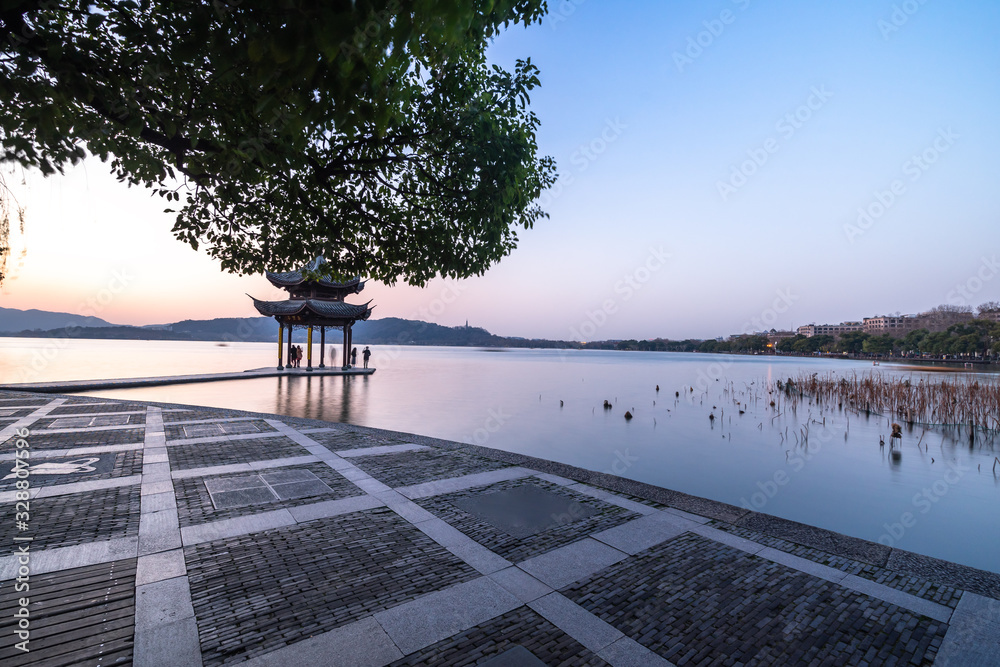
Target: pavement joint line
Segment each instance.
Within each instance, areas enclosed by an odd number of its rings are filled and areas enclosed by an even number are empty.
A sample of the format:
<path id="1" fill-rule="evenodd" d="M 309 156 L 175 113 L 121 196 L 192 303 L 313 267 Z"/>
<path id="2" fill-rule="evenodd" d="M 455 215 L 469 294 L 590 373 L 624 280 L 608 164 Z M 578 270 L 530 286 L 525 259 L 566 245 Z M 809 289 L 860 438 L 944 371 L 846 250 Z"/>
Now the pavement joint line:
<path id="1" fill-rule="evenodd" d="M 31 552 L 31 574 L 42 574 L 137 557 L 138 545 L 138 537 L 127 537 L 42 550 Z M 17 555 L 0 558 L 0 580 L 12 579 L 16 576 L 18 565 Z"/>
<path id="2" fill-rule="evenodd" d="M 396 488 L 395 490 L 409 499 L 413 500 L 460 491 L 530 476 L 534 474 L 533 470 L 517 466 L 512 466 L 490 471 L 449 478 Z"/>
<path id="3" fill-rule="evenodd" d="M 382 667 L 402 658 L 403 654 L 378 623 L 373 616 L 367 616 L 356 621 L 253 658 L 241 663 L 245 667 L 286 667 L 290 665 L 321 665 L 333 667 Z"/>
<path id="4" fill-rule="evenodd" d="M 116 488 L 137 485 L 141 483 L 142 475 L 132 475 L 132 476 L 102 479 L 40 487 L 35 497 L 40 498 L 46 498 L 112 488 Z"/>
<path id="5" fill-rule="evenodd" d="M 520 607 L 523 602 L 488 577 L 480 577 L 417 598 L 374 614 L 375 619 L 403 654 L 407 655 Z"/>
<path id="6" fill-rule="evenodd" d="M 20 418 L 15 422 L 4 427 L 0 432 L 0 442 L 4 442 L 21 430 L 25 428 L 29 428 L 34 422 L 47 416 L 54 409 L 64 404 L 69 399 L 63 398 L 59 398 L 51 401 L 41 406 L 35 406 L 37 409 L 27 416 Z M 29 435 L 29 445 L 30 443 L 30 433 Z"/>
<path id="7" fill-rule="evenodd" d="M 256 433 L 237 434 L 218 436 L 178 439 L 166 441 L 166 446 L 181 446 L 195 444 L 202 444 L 237 441 L 251 439 L 279 437 L 285 434 L 279 432 L 260 432 Z"/>
<path id="8" fill-rule="evenodd" d="M 582 539 L 517 563 L 517 567 L 555 590 L 560 589 L 628 558 L 629 554 L 587 536 Z"/>
<path id="9" fill-rule="evenodd" d="M 617 526 L 590 534 L 592 538 L 630 555 L 634 555 L 672 539 L 690 530 L 695 523 L 681 517 L 659 511 L 654 514 L 649 514 Z"/>
<path id="10" fill-rule="evenodd" d="M 556 591 L 528 603 L 528 607 L 546 619 L 592 652 L 597 653 L 625 636 L 623 633 Z"/>
<path id="11" fill-rule="evenodd" d="M 96 426 L 77 428 L 61 428 L 51 429 L 47 428 L 38 430 L 38 432 L 46 435 L 73 434 L 101 432 L 122 430 L 126 430 L 142 428 L 143 424 L 125 424 L 127 425 Z M 73 415 L 67 416 L 72 417 Z"/>
<path id="12" fill-rule="evenodd" d="M 575 483 L 564 487 L 577 492 L 606 502 L 643 515 L 649 515 L 658 512 L 656 508 L 624 498 L 606 490 L 600 489 L 581 483 Z"/>
<path id="13" fill-rule="evenodd" d="M 85 417 L 112 416 L 146 414 L 146 410 L 130 410 L 126 411 L 115 412 L 77 413 L 61 413 L 57 415 L 47 415 L 54 419 Z M 61 407 L 76 407 L 80 404 L 69 404 Z M 141 426 L 141 424 L 131 424 L 132 428 Z M 97 427 L 85 427 L 88 429 Z M 50 430 L 46 428 L 46 433 Z M 79 407 L 86 407 L 81 405 Z"/>
<path id="14" fill-rule="evenodd" d="M 609 645 L 596 654 L 613 667 L 632 667 L 638 665 L 649 667 L 659 666 L 664 667 L 676 667 L 673 663 L 658 655 L 629 637 L 625 636 Z"/>
<path id="15" fill-rule="evenodd" d="M 951 622 L 953 615 L 953 610 L 945 606 L 872 581 L 855 575 L 848 575 L 838 584 L 855 591 L 882 600 L 917 614 L 929 617 L 946 624 Z"/>
<path id="16" fill-rule="evenodd" d="M 401 444 L 397 445 L 387 445 L 338 451 L 337 454 L 343 458 L 349 458 L 365 456 L 393 454 L 412 451 L 420 451 L 429 450 L 430 448 L 422 445 L 410 444 Z"/>
<path id="17" fill-rule="evenodd" d="M 193 656 L 201 656 L 199 633 L 194 616 L 189 580 L 186 574 L 178 510 L 170 476 L 170 462 L 152 462 L 144 459 L 140 503 L 140 522 L 136 554 L 143 563 L 143 579 L 150 579 L 150 583 L 138 584 L 139 569 L 137 560 L 137 579 L 135 593 L 134 640 L 134 654 L 137 664 L 146 664 L 154 655 L 156 660 L 170 664 L 191 664 Z M 146 413 L 144 445 L 151 449 L 163 446 L 163 425 L 161 408 L 149 406 Z M 169 559 L 165 567 L 170 571 L 183 570 L 184 574 L 169 578 L 156 579 L 149 571 L 150 565 L 163 564 L 163 559 Z M 163 632 L 167 624 L 185 623 L 194 630 L 184 633 Z M 167 486 L 161 493 L 141 493 Z M 149 500 L 156 495 L 156 501 Z"/>
<path id="18" fill-rule="evenodd" d="M 180 529 L 182 542 L 185 547 L 226 538 L 236 537 L 252 533 L 291 526 L 298 523 L 288 509 L 277 509 L 199 524 L 184 527 Z"/>

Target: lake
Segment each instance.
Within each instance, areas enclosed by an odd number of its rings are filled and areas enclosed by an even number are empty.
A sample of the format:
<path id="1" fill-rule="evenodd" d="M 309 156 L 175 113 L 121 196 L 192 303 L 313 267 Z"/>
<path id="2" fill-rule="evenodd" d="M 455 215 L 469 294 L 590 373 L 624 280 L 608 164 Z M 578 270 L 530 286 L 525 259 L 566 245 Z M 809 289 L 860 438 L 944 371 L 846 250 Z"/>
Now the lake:
<path id="1" fill-rule="evenodd" d="M 996 453 L 991 440 L 970 443 L 942 429 L 905 428 L 898 457 L 879 445 L 880 436 L 889 442 L 889 419 L 859 415 L 803 401 L 779 415 L 768 407 L 767 382 L 807 373 L 862 374 L 876 372 L 913 378 L 969 376 L 963 372 L 937 373 L 857 361 L 784 357 L 599 351 L 521 350 L 376 346 L 372 361 L 378 372 L 366 377 L 273 378 L 92 392 L 88 395 L 233 408 L 328 420 L 422 434 L 528 454 L 627 477 L 1000 573 L 1000 476 L 991 471 Z M 0 338 L 0 382 L 107 378 L 241 370 L 274 365 L 275 345 L 259 343 L 52 340 Z M 808 442 L 798 437 L 808 423 Z"/>

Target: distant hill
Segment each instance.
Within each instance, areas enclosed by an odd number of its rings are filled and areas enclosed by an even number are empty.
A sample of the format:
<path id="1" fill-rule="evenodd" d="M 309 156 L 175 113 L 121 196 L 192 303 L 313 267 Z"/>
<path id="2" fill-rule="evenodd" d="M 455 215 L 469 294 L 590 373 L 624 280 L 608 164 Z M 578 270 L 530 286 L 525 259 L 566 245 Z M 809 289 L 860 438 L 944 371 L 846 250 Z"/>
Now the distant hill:
<path id="1" fill-rule="evenodd" d="M 67 313 L 43 311 L 35 309 L 25 310 L 0 307 L 0 332 L 19 332 L 29 330 L 48 330 L 72 327 L 112 327 L 117 326 L 97 317 L 76 315 Z"/>
<path id="2" fill-rule="evenodd" d="M 113 325 L 99 319 L 40 311 L 19 311 L 11 309 L 0 310 L 15 313 L 35 313 L 41 316 L 50 316 L 60 325 L 47 328 L 18 326 L 14 322 L 44 322 L 41 318 L 37 320 L 4 320 L 0 330 L 0 336 L 63 338 L 158 340 L 184 340 L 242 342 L 275 342 L 278 331 L 277 323 L 271 318 L 262 317 L 244 318 L 218 318 L 210 320 L 185 320 L 177 323 L 139 327 Z M 578 343 L 497 336 L 482 328 L 466 326 L 448 327 L 422 321 L 390 318 L 357 322 L 353 328 L 354 345 L 420 345 L 488 347 L 536 347 L 552 348 L 579 347 Z M 338 344 L 342 338 L 339 330 L 327 331 L 327 344 Z M 297 342 L 306 342 L 305 329 L 296 329 L 292 339 Z M 314 337 L 314 343 L 319 343 L 318 332 Z"/>

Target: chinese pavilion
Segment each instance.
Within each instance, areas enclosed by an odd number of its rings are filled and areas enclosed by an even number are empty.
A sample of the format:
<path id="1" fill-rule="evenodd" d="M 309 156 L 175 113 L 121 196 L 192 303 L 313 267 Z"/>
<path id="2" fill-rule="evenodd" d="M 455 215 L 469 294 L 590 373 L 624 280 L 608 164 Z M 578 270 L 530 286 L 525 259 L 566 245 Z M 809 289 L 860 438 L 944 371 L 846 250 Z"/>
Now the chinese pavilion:
<path id="1" fill-rule="evenodd" d="M 266 276 L 271 284 L 287 291 L 290 297 L 283 301 L 262 301 L 251 296 L 255 307 L 261 315 L 275 318 L 279 324 L 278 351 L 278 371 L 283 369 L 283 338 L 287 328 L 288 354 L 287 366 L 291 368 L 292 333 L 295 326 L 307 328 L 307 371 L 312 371 L 312 344 L 314 327 L 320 327 L 320 369 L 324 368 L 325 334 L 327 328 L 341 329 L 343 333 L 342 369 L 349 368 L 349 353 L 352 343 L 352 325 L 359 320 L 367 320 L 372 311 L 371 300 L 361 306 L 344 302 L 346 295 L 360 293 L 366 284 L 358 276 L 342 283 L 306 277 L 306 271 L 315 271 L 325 262 L 322 257 L 318 257 L 306 267 L 295 271 L 279 273 L 266 272 Z"/>

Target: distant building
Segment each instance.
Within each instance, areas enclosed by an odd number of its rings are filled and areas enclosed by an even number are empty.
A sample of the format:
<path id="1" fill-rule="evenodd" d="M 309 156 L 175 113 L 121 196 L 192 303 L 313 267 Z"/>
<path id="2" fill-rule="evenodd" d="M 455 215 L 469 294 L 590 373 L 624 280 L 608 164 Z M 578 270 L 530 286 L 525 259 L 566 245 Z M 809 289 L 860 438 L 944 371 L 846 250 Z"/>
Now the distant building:
<path id="1" fill-rule="evenodd" d="M 829 335 L 836 338 L 846 333 L 864 330 L 864 325 L 860 322 L 843 322 L 839 324 L 825 324 L 819 325 L 815 324 L 811 324 L 798 327 L 797 334 L 810 337 L 817 335 Z"/>
<path id="2" fill-rule="evenodd" d="M 871 335 L 881 335 L 888 334 L 894 337 L 899 337 L 912 330 L 920 328 L 916 316 L 910 315 L 903 316 L 878 316 L 863 319 L 863 331 Z"/>
<path id="3" fill-rule="evenodd" d="M 995 311 L 984 311 L 979 313 L 978 319 L 982 319 L 989 320 L 995 322 L 1000 322 L 1000 309 Z"/>

